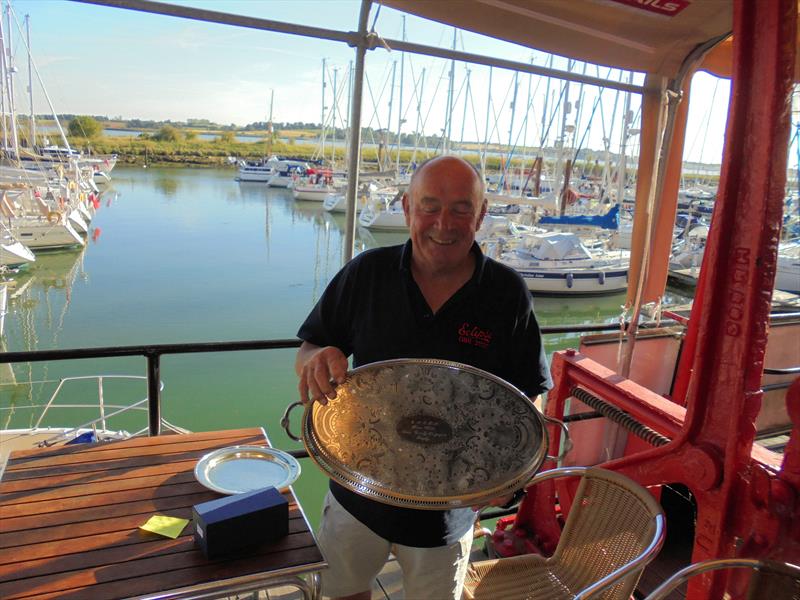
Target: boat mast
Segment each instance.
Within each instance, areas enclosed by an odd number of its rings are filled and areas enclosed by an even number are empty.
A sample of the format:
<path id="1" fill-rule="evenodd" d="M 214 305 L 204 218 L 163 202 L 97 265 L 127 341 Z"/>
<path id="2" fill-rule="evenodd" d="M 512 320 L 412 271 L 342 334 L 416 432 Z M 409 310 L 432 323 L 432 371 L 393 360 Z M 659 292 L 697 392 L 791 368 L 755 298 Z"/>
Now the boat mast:
<path id="1" fill-rule="evenodd" d="M 390 155 L 387 141 L 389 128 L 392 121 L 392 117 L 394 98 L 394 94 L 396 73 L 397 61 L 393 61 L 392 65 L 392 69 L 389 101 L 388 106 L 388 114 L 386 124 L 387 124 L 386 128 L 381 130 L 381 138 L 380 143 L 385 150 L 386 164 L 381 159 L 381 155 L 379 151 L 379 171 L 388 170 L 390 162 Z"/>
<path id="2" fill-rule="evenodd" d="M 398 114 L 397 137 L 396 171 L 399 176 L 400 170 L 401 129 L 405 120 L 403 117 L 403 96 L 404 74 L 404 63 L 405 53 L 401 52 L 400 80 L 399 93 L 399 109 Z M 406 15 L 402 15 L 402 40 L 406 42 Z"/>
<path id="3" fill-rule="evenodd" d="M 450 147 L 450 140 L 452 125 L 452 117 L 454 94 L 454 81 L 455 59 L 452 59 L 450 67 L 447 104 L 447 112 L 445 116 L 445 125 L 443 145 L 443 153 L 448 154 Z M 452 48 L 454 52 L 456 50 L 457 34 L 457 29 L 453 28 L 453 43 Z"/>
<path id="4" fill-rule="evenodd" d="M 350 124 L 351 96 L 353 83 L 353 62 L 349 60 L 348 71 L 348 83 L 347 96 L 346 113 L 347 113 L 345 125 L 346 137 L 345 145 L 347 154 L 349 151 L 352 135 Z"/>
<path id="5" fill-rule="evenodd" d="M 13 54 L 12 49 L 11 20 L 11 9 L 10 4 L 6 4 L 6 30 L 8 34 L 7 44 L 5 48 L 6 55 L 5 57 L 6 61 L 7 89 L 9 100 L 9 124 L 11 128 L 11 134 L 13 147 L 15 156 L 19 159 L 19 144 L 15 111 L 14 100 L 13 74 L 16 69 L 12 66 L 11 62 Z"/>
<path id="6" fill-rule="evenodd" d="M 59 119 L 40 74 L 33 59 L 28 45 L 26 40 L 22 38 L 27 48 L 31 66 L 35 74 L 52 115 L 62 141 L 68 153 L 72 150 L 67 137 L 62 127 Z M 7 81 L 11 82 L 12 68 L 10 63 L 11 49 L 9 44 L 8 53 L 8 61 L 6 67 L 6 71 Z M 12 90 L 9 90 L 9 109 L 14 116 L 15 114 L 12 95 Z M 10 18 L 12 9 L 9 2 L 7 9 L 7 13 L 9 18 L 8 29 L 8 33 L 10 38 L 11 32 Z M 18 29 L 22 30 L 17 22 Z M 0 19 L 1 26 L 2 19 Z M 16 126 L 14 130 L 16 133 Z"/>
<path id="7" fill-rule="evenodd" d="M 485 127 L 483 151 L 481 154 L 481 174 L 485 183 L 486 177 L 486 164 L 489 141 L 489 124 L 491 111 L 492 97 L 492 89 L 493 67 L 489 65 L 489 79 L 488 86 L 487 107 L 485 123 Z"/>
<path id="8" fill-rule="evenodd" d="M 424 67 L 421 72 L 420 83 L 420 91 L 417 97 L 417 115 L 415 131 L 415 142 L 412 157 L 412 162 L 416 162 L 416 156 L 419 143 L 421 114 L 422 96 L 424 89 L 424 83 L 426 70 Z"/>
<path id="9" fill-rule="evenodd" d="M 336 134 L 336 113 L 338 105 L 337 88 L 337 84 L 338 68 L 334 68 L 333 73 L 333 93 L 332 116 L 332 132 L 331 155 L 331 169 L 335 168 Z M 323 158 L 324 160 L 324 153 Z"/>
<path id="10" fill-rule="evenodd" d="M 507 147 L 508 149 L 505 167 L 504 168 L 501 181 L 505 184 L 509 183 L 509 174 L 513 175 L 513 171 L 511 164 L 513 153 L 513 148 L 512 144 L 517 100 L 519 72 L 515 72 L 514 77 L 513 92 L 511 104 L 511 114 Z"/>
<path id="11" fill-rule="evenodd" d="M 26 14 L 25 16 L 26 34 L 27 54 L 28 58 L 28 90 L 30 106 L 30 147 L 33 148 L 36 146 L 36 130 L 34 108 L 33 90 L 32 79 L 33 74 L 32 63 L 31 41 L 30 34 L 30 15 Z"/>
<path id="12" fill-rule="evenodd" d="M 8 154 L 9 149 L 8 132 L 8 122 L 6 113 L 7 81 L 7 66 L 5 60 L 5 44 L 3 26 L 0 18 L 0 86 L 0 116 L 2 116 L 3 148 L 4 153 Z"/>
<path id="13" fill-rule="evenodd" d="M 268 153 L 271 154 L 274 140 L 273 110 L 274 100 L 274 89 L 271 89 L 270 100 L 269 114 L 267 127 L 268 139 Z"/>
<path id="14" fill-rule="evenodd" d="M 467 107 L 468 100 L 471 95 L 470 79 L 471 71 L 468 67 L 466 70 L 466 81 L 464 101 L 464 107 L 462 117 L 462 124 L 460 136 L 459 151 L 459 155 L 463 154 L 464 139 L 464 135 L 466 119 Z"/>
<path id="15" fill-rule="evenodd" d="M 325 129 L 326 115 L 325 95 L 326 87 L 326 59 L 322 58 L 322 85 L 321 94 L 322 98 L 321 117 L 321 130 L 320 134 L 321 150 L 321 155 L 324 160 L 325 154 L 325 137 L 326 127 Z"/>
<path id="16" fill-rule="evenodd" d="M 617 202 L 622 206 L 625 191 L 627 175 L 626 156 L 626 146 L 629 133 L 629 127 L 632 121 L 631 108 L 631 93 L 626 93 L 622 124 L 619 165 L 617 179 Z M 632 83 L 633 79 L 633 72 L 629 72 L 628 77 L 628 83 Z"/>

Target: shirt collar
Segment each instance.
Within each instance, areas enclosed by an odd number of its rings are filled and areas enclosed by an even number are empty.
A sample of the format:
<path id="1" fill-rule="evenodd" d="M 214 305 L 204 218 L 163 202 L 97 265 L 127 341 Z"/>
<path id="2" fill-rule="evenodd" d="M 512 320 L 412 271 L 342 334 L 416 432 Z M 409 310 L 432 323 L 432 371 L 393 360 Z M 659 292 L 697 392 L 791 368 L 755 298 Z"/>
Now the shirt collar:
<path id="1" fill-rule="evenodd" d="M 477 242 L 474 241 L 470 251 L 475 255 L 475 269 L 470 282 L 479 283 L 483 276 L 487 259 L 486 258 Z M 401 251 L 399 269 L 410 273 L 410 264 L 412 253 L 412 241 L 409 239 L 403 246 Z"/>

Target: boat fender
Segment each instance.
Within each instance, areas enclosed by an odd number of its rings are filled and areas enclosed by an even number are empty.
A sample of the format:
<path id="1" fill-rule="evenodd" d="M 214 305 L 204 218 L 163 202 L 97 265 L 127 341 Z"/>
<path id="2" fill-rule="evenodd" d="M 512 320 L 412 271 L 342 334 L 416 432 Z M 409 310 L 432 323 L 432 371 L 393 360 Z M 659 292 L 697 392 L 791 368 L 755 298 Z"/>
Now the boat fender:
<path id="1" fill-rule="evenodd" d="M 566 278 L 567 288 L 570 289 L 573 287 L 573 274 L 571 273 L 567 273 Z"/>
<path id="2" fill-rule="evenodd" d="M 48 222 L 53 223 L 58 223 L 61 217 L 60 213 L 56 211 L 52 211 L 48 212 L 47 217 Z"/>
<path id="3" fill-rule="evenodd" d="M 605 278 L 605 273 L 606 272 L 602 271 L 598 273 L 598 276 L 599 284 L 604 286 L 606 277 Z"/>

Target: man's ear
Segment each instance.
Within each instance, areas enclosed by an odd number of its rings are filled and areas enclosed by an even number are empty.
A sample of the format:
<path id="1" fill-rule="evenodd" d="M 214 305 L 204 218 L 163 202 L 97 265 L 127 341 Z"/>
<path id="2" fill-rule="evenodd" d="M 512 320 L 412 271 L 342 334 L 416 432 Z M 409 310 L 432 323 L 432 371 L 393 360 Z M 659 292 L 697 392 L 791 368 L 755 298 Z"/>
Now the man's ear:
<path id="1" fill-rule="evenodd" d="M 403 195 L 401 200 L 405 217 L 406 225 L 410 227 L 410 202 L 407 191 Z"/>

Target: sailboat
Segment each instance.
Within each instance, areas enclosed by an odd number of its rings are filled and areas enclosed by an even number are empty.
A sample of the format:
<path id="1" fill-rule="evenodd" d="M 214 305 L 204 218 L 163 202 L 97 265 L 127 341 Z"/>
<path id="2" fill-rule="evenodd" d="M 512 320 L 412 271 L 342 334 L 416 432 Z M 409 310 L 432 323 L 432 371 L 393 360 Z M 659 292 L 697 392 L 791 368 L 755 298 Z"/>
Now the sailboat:
<path id="1" fill-rule="evenodd" d="M 514 269 L 522 276 L 531 292 L 542 294 L 573 295 L 580 294 L 608 294 L 621 292 L 627 288 L 630 253 L 624 250 L 609 250 L 600 244 L 590 249 L 574 232 L 549 232 L 544 234 L 528 233 L 521 236 L 513 248 L 505 251 L 503 243 L 491 245 L 488 254 L 500 262 Z"/>
<path id="2" fill-rule="evenodd" d="M 401 201 L 404 191 L 385 189 L 374 192 L 359 213 L 358 224 L 369 229 L 391 231 L 404 231 L 408 229 Z"/>

